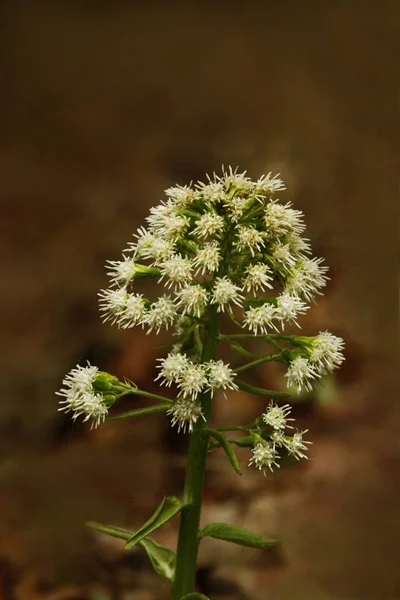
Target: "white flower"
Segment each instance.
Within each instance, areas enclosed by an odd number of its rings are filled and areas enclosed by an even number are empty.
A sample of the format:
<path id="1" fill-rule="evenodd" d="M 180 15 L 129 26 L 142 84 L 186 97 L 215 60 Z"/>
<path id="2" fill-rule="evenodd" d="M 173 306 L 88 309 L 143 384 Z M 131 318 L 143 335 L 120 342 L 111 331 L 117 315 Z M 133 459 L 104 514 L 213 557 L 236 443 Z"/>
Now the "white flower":
<path id="1" fill-rule="evenodd" d="M 258 307 L 250 307 L 244 314 L 244 325 L 248 327 L 256 336 L 259 330 L 264 334 L 267 334 L 268 328 L 272 328 L 278 331 L 276 326 L 273 321 L 277 318 L 277 309 L 272 303 L 266 303 Z"/>
<path id="2" fill-rule="evenodd" d="M 283 406 L 279 406 L 272 401 L 271 401 L 267 408 L 266 412 L 262 416 L 263 422 L 267 425 L 271 426 L 276 430 L 282 430 L 286 428 L 286 427 L 291 428 L 287 421 L 294 421 L 294 419 L 288 417 L 291 411 L 291 407 L 287 404 Z"/>
<path id="3" fill-rule="evenodd" d="M 291 321 L 295 323 L 299 327 L 300 327 L 296 321 L 296 317 L 300 314 L 304 314 L 308 308 L 305 303 L 301 299 L 296 296 L 293 296 L 287 292 L 284 292 L 277 297 L 276 314 L 276 318 L 281 321 L 282 329 L 283 329 L 285 321 Z"/>
<path id="4" fill-rule="evenodd" d="M 247 267 L 245 272 L 246 276 L 243 281 L 244 289 L 248 292 L 253 291 L 255 295 L 255 292 L 260 289 L 264 291 L 266 287 L 272 289 L 273 286 L 269 283 L 272 279 L 272 273 L 268 265 L 261 263 L 257 263 Z"/>
<path id="5" fill-rule="evenodd" d="M 279 236 L 291 232 L 298 234 L 304 231 L 305 226 L 302 220 L 303 216 L 302 212 L 291 208 L 291 203 L 289 202 L 284 205 L 280 204 L 275 201 L 272 201 L 267 205 L 264 217 L 264 221 L 267 231 L 274 236 Z"/>
<path id="6" fill-rule="evenodd" d="M 179 386 L 184 397 L 190 396 L 194 399 L 198 394 L 202 392 L 207 383 L 207 374 L 205 366 L 201 364 L 196 364 L 190 361 L 189 361 L 187 366 L 182 372 L 179 378 Z"/>
<path id="7" fill-rule="evenodd" d="M 178 425 L 178 433 L 182 429 L 185 434 L 187 428 L 189 432 L 193 432 L 193 428 L 199 417 L 204 418 L 202 411 L 201 405 L 197 404 L 193 399 L 178 397 L 175 401 L 172 406 L 166 413 L 172 416 L 171 420 L 172 426 Z"/>
<path id="8" fill-rule="evenodd" d="M 183 314 L 188 314 L 200 317 L 207 305 L 208 301 L 208 294 L 204 287 L 199 284 L 188 285 L 177 292 L 178 306 L 183 308 Z"/>
<path id="9" fill-rule="evenodd" d="M 224 226 L 224 221 L 223 217 L 215 213 L 211 212 L 205 212 L 196 222 L 196 226 L 194 230 L 193 229 L 193 234 L 200 238 L 205 237 L 219 233 L 223 230 Z"/>
<path id="10" fill-rule="evenodd" d="M 242 173 L 238 173 L 238 167 L 233 171 L 232 167 L 229 167 L 228 171 L 223 171 L 222 177 L 216 177 L 220 182 L 224 184 L 226 190 L 229 191 L 233 188 L 237 194 L 250 193 L 254 187 L 254 184 L 250 178 L 246 176 L 246 170 Z"/>
<path id="11" fill-rule="evenodd" d="M 297 259 L 292 253 L 289 244 L 283 244 L 280 242 L 278 242 L 271 247 L 271 255 L 272 261 L 276 264 L 276 268 L 279 269 L 281 268 L 285 270 L 288 270 L 295 265 Z"/>
<path id="12" fill-rule="evenodd" d="M 265 244 L 262 235 L 255 228 L 251 227 L 240 226 L 238 229 L 237 239 L 236 244 L 240 252 L 241 250 L 249 249 L 253 258 L 257 250 L 259 253 Z"/>
<path id="13" fill-rule="evenodd" d="M 169 258 L 160 264 L 161 271 L 161 275 L 160 282 L 165 277 L 169 280 L 167 286 L 170 287 L 175 284 L 180 285 L 187 284 L 191 277 L 192 263 L 190 259 L 181 256 L 177 254 L 174 254 Z"/>
<path id="14" fill-rule="evenodd" d="M 218 304 L 218 312 L 223 311 L 226 305 L 233 303 L 241 307 L 241 303 L 245 298 L 240 294 L 241 290 L 238 286 L 233 283 L 228 277 L 224 276 L 225 277 L 218 277 L 215 279 L 212 296 L 212 304 Z"/>
<path id="15" fill-rule="evenodd" d="M 169 353 L 165 359 L 156 359 L 161 361 L 161 365 L 158 367 L 161 369 L 159 374 L 155 380 L 162 379 L 162 385 L 170 386 L 174 383 L 179 383 L 181 376 L 185 370 L 190 364 L 190 362 L 186 355 L 185 355 L 178 352 L 174 353 Z"/>
<path id="16" fill-rule="evenodd" d="M 310 241 L 308 238 L 304 238 L 299 235 L 295 233 L 291 233 L 285 238 L 289 247 L 290 251 L 293 256 L 298 256 L 306 254 L 311 254 L 312 251 Z"/>
<path id="17" fill-rule="evenodd" d="M 177 205 L 182 205 L 182 206 L 186 205 L 190 203 L 194 200 L 195 196 L 195 192 L 191 187 L 186 185 L 182 186 L 178 185 L 178 186 L 169 188 L 165 190 L 166 195 L 172 199 Z"/>
<path id="18" fill-rule="evenodd" d="M 295 386 L 300 394 L 302 388 L 309 391 L 312 391 L 312 380 L 316 378 L 318 374 L 314 367 L 307 358 L 299 356 L 292 360 L 285 375 L 287 378 L 287 387 Z"/>
<path id="19" fill-rule="evenodd" d="M 265 442 L 265 444 L 260 442 L 251 450 L 253 456 L 251 458 L 249 462 L 250 467 L 253 463 L 256 468 L 263 471 L 264 475 L 266 474 L 267 468 L 272 472 L 274 467 L 280 467 L 280 465 L 276 462 L 279 457 L 278 456 L 274 445 Z"/>
<path id="20" fill-rule="evenodd" d="M 104 313 L 103 318 L 103 322 L 111 321 L 114 325 L 124 314 L 127 305 L 128 295 L 126 288 L 121 288 L 119 289 L 113 289 L 101 290 L 98 295 L 100 299 L 99 302 L 101 312 Z"/>
<path id="21" fill-rule="evenodd" d="M 122 311 L 118 316 L 118 323 L 121 327 L 125 329 L 130 328 L 143 323 L 143 319 L 145 315 L 146 311 L 146 307 L 148 303 L 146 299 L 140 294 L 128 294 L 126 300 L 125 305 Z"/>
<path id="22" fill-rule="evenodd" d="M 199 182 L 196 184 L 196 188 L 204 201 L 213 203 L 215 202 L 222 201 L 225 197 L 225 191 L 223 186 L 221 182 L 210 181 L 207 183 Z"/>
<path id="23" fill-rule="evenodd" d="M 344 356 L 342 352 L 344 346 L 344 342 L 342 338 L 335 336 L 326 330 L 325 332 L 320 332 L 319 335 L 314 338 L 309 356 L 309 360 L 318 371 L 322 373 L 326 371 L 331 371 L 340 366 L 344 360 Z"/>
<path id="24" fill-rule="evenodd" d="M 238 386 L 234 382 L 234 378 L 236 375 L 229 365 L 224 363 L 221 359 L 217 361 L 210 361 L 206 363 L 208 376 L 208 385 L 213 395 L 215 390 L 221 388 L 224 390 L 229 389 L 233 390 L 237 390 Z"/>
<path id="25" fill-rule="evenodd" d="M 160 235 L 167 239 L 170 239 L 174 240 L 183 234 L 188 227 L 190 222 L 186 216 L 174 215 L 168 219 L 162 229 L 159 230 Z"/>
<path id="26" fill-rule="evenodd" d="M 292 294 L 298 295 L 302 295 L 308 300 L 312 300 L 316 293 L 320 293 L 319 290 L 326 285 L 328 278 L 325 274 L 328 270 L 328 267 L 319 265 L 324 259 L 310 259 L 306 258 L 297 263 L 290 273 L 285 282 L 285 290 Z"/>
<path id="27" fill-rule="evenodd" d="M 267 175 L 264 175 L 258 179 L 255 185 L 254 192 L 257 195 L 266 195 L 273 194 L 278 191 L 282 191 L 286 189 L 286 187 L 283 182 L 278 175 L 271 177 L 272 173 L 268 173 Z"/>
<path id="28" fill-rule="evenodd" d="M 108 407 L 104 401 L 103 395 L 94 393 L 93 385 L 96 379 L 98 368 L 89 364 L 85 367 L 78 366 L 70 371 L 63 380 L 63 385 L 66 387 L 55 393 L 66 398 L 59 402 L 62 406 L 57 410 L 67 412 L 73 412 L 73 417 L 74 421 L 79 415 L 85 415 L 84 422 L 90 419 L 93 419 L 92 427 L 97 427 L 100 423 L 104 421 L 108 411 Z"/>
<path id="29" fill-rule="evenodd" d="M 142 257 L 146 259 L 153 260 L 153 264 L 157 265 L 169 258 L 174 252 L 175 247 L 173 241 L 164 239 L 160 237 L 153 236 L 153 240 L 145 246 L 141 247 L 139 251 L 139 244 L 138 247 L 138 254 Z"/>
<path id="30" fill-rule="evenodd" d="M 301 431 L 303 432 L 298 431 L 291 437 L 286 437 L 283 444 L 288 451 L 289 455 L 293 456 L 298 460 L 302 458 L 308 459 L 308 456 L 303 452 L 308 450 L 306 444 L 312 444 L 312 442 L 304 441 L 302 436 L 309 431 L 307 430 Z"/>
<path id="31" fill-rule="evenodd" d="M 166 201 L 168 202 L 163 202 L 156 206 L 150 208 L 150 215 L 146 219 L 151 229 L 154 231 L 162 230 L 166 225 L 169 219 L 176 215 L 177 208 L 175 204 L 170 200 Z"/>
<path id="32" fill-rule="evenodd" d="M 134 242 L 130 242 L 126 251 L 131 251 L 134 253 L 134 257 L 142 256 L 142 252 L 152 246 L 154 242 L 155 237 L 152 232 L 147 231 L 143 226 L 137 229 L 137 234 L 133 234 L 133 237 L 137 240 Z"/>
<path id="33" fill-rule="evenodd" d="M 220 262 L 220 248 L 218 242 L 213 241 L 205 244 L 198 250 L 197 256 L 193 260 L 193 264 L 197 269 L 196 275 L 199 271 L 203 275 L 206 271 L 213 272 L 217 270 Z"/>
<path id="34" fill-rule="evenodd" d="M 150 308 L 145 314 L 143 318 L 142 323 L 149 326 L 148 333 L 152 332 L 152 329 L 156 329 L 158 334 L 162 327 L 166 327 L 168 330 L 169 325 L 173 323 L 177 316 L 177 308 L 173 299 L 165 294 L 152 304 Z"/>
<path id="35" fill-rule="evenodd" d="M 136 264 L 134 259 L 128 258 L 123 255 L 123 261 L 107 261 L 108 264 L 111 265 L 111 271 L 106 274 L 113 278 L 112 279 L 116 284 L 123 285 L 127 284 L 134 279 L 136 272 Z"/>
<path id="36" fill-rule="evenodd" d="M 224 203 L 224 207 L 227 211 L 232 221 L 236 222 L 242 217 L 247 204 L 248 204 L 248 199 L 243 197 L 234 197 L 228 200 Z"/>

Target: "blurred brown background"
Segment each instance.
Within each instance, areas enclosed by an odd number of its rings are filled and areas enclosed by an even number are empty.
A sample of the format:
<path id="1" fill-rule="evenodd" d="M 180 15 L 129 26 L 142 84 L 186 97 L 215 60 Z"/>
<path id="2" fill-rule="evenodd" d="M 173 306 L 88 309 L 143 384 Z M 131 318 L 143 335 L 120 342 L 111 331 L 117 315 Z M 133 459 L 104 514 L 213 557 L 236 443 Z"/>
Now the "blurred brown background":
<path id="1" fill-rule="evenodd" d="M 210 459 L 204 520 L 228 520 L 282 539 L 281 551 L 260 553 L 207 541 L 200 553 L 199 588 L 213 599 L 288 600 L 400 599 L 398 536 L 399 526 L 397 339 L 396 245 L 397 229 L 396 182 L 396 56 L 400 9 L 398 2 L 225 2 L 149 3 L 128 1 L 4 0 L 1 5 L 0 171 L 2 283 L 1 302 L 0 515 L 0 599 L 164 600 L 168 586 L 154 578 L 141 554 L 122 552 L 121 544 L 88 534 L 83 524 L 87 518 L 134 528 L 147 517 L 165 493 L 180 493 L 184 472 L 184 445 L 162 416 L 131 422 L 111 423 L 93 432 L 58 416 L 55 393 L 65 372 L 82 358 L 150 387 L 161 340 L 136 330 L 122 332 L 100 323 L 96 292 L 107 284 L 104 260 L 116 259 L 152 205 L 159 202 L 166 187 L 201 177 L 225 164 L 238 165 L 254 177 L 268 171 L 280 172 L 289 189 L 283 196 L 305 211 L 309 235 L 317 252 L 327 258 L 332 278 L 325 297 L 304 321 L 306 334 L 326 328 L 345 337 L 347 361 L 336 380 L 296 409 L 302 427 L 308 427 L 314 443 L 308 463 L 266 479 L 250 469 L 239 479 L 217 451 Z M 262 411 L 263 400 L 232 396 L 217 401 L 217 422 L 245 421 Z M 160 531 L 158 540 L 174 546 L 177 521 Z M 278 375 L 261 369 L 258 378 L 282 385 Z M 249 457 L 245 452 L 239 457 L 244 466 Z"/>

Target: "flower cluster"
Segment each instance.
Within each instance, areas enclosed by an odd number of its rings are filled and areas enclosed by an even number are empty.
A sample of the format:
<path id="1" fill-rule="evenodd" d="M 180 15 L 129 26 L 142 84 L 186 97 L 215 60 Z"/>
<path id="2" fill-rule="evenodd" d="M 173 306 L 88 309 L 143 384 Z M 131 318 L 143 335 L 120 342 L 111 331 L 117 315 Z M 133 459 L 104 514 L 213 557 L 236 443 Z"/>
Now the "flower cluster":
<path id="1" fill-rule="evenodd" d="M 230 311 L 235 306 L 243 310 L 243 326 L 255 333 L 281 329 L 288 323 L 297 323 L 296 318 L 307 310 L 307 305 L 327 282 L 326 267 L 322 265 L 322 259 L 308 257 L 311 251 L 308 240 L 301 237 L 305 227 L 301 211 L 293 209 L 290 202 L 281 203 L 272 195 L 285 189 L 283 181 L 269 173 L 254 181 L 244 174 L 230 168 L 219 176 L 215 174 L 205 182 L 166 189 L 166 199 L 150 210 L 146 227 L 140 227 L 120 261 L 109 261 L 110 288 L 100 292 L 100 307 L 104 319 L 125 329 L 138 325 L 157 332 L 176 324 L 182 314 L 198 319 L 203 316 L 208 306 L 215 305 L 219 312 Z M 142 295 L 132 291 L 132 285 L 137 279 L 155 278 L 166 290 L 157 302 L 151 302 Z M 271 289 L 273 294 L 259 307 L 250 306 L 248 296 Z"/>
<path id="2" fill-rule="evenodd" d="M 63 380 L 63 388 L 59 391 L 55 393 L 65 399 L 60 402 L 61 406 L 59 411 L 72 412 L 74 421 L 80 414 L 85 416 L 83 422 L 93 419 L 92 428 L 96 427 L 104 421 L 108 413 L 109 407 L 120 397 L 131 392 L 134 388 L 130 385 L 125 383 L 121 383 L 117 378 L 112 376 L 105 372 L 99 371 L 97 367 L 93 366 L 88 363 L 85 367 L 78 365 L 67 374 Z"/>
<path id="3" fill-rule="evenodd" d="M 256 434 L 256 442 L 251 450 L 252 454 L 248 465 L 253 465 L 265 474 L 268 470 L 273 471 L 274 467 L 281 467 L 277 461 L 280 459 L 279 450 L 284 449 L 290 455 L 294 457 L 298 460 L 301 458 L 308 458 L 304 452 L 307 451 L 307 445 L 312 443 L 303 440 L 303 436 L 307 431 L 297 431 L 291 436 L 285 434 L 285 428 L 294 429 L 288 422 L 295 420 L 289 417 L 291 410 L 290 405 L 278 406 L 271 401 L 261 419 L 264 424 L 272 428 L 272 433 L 267 440 Z"/>

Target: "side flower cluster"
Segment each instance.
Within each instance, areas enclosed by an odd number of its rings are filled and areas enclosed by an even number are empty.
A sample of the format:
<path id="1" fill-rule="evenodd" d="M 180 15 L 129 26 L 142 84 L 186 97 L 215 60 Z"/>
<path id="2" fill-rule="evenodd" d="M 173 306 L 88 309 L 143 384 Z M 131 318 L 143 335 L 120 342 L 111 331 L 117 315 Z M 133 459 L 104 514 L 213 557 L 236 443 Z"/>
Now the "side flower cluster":
<path id="1" fill-rule="evenodd" d="M 249 462 L 249 466 L 253 465 L 260 470 L 266 475 L 268 470 L 272 472 L 275 467 L 279 468 L 280 450 L 284 449 L 288 454 L 294 457 L 298 460 L 309 457 L 303 452 L 307 451 L 307 445 L 312 443 L 303 440 L 303 435 L 309 430 L 301 431 L 296 431 L 292 436 L 284 434 L 286 429 L 293 429 L 289 422 L 295 420 L 289 417 L 291 410 L 290 405 L 278 406 L 271 401 L 261 419 L 264 424 L 272 429 L 269 439 L 265 439 L 260 435 L 255 436 L 255 444 L 251 451 L 252 455 Z"/>

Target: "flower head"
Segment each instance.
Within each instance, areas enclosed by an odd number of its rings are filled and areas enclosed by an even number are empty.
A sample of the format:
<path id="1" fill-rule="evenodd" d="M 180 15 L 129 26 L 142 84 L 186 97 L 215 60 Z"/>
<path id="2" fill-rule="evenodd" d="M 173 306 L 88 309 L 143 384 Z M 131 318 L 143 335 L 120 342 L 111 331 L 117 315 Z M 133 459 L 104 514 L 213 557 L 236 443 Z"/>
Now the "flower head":
<path id="1" fill-rule="evenodd" d="M 195 191 L 191 187 L 186 185 L 184 186 L 177 185 L 179 186 L 171 187 L 165 190 L 166 195 L 171 199 L 172 199 L 175 204 L 183 206 L 189 204 L 194 200 L 195 196 Z"/>
<path id="2" fill-rule="evenodd" d="M 226 306 L 232 303 L 240 306 L 244 298 L 241 294 L 241 289 L 236 285 L 226 276 L 222 277 L 217 277 L 215 280 L 212 292 L 212 303 L 218 305 L 218 311 L 223 311 Z"/>
<path id="3" fill-rule="evenodd" d="M 176 352 L 175 353 L 171 353 L 164 359 L 157 359 L 161 361 L 160 367 L 160 373 L 155 380 L 162 379 L 161 383 L 166 386 L 170 386 L 174 383 L 179 383 L 182 375 L 190 364 L 190 362 L 186 355 Z"/>
<path id="4" fill-rule="evenodd" d="M 118 289 L 113 289 L 101 290 L 99 293 L 99 300 L 100 310 L 103 314 L 103 322 L 111 321 L 113 325 L 120 320 L 124 315 L 128 298 L 128 293 L 125 287 Z"/>
<path id="5" fill-rule="evenodd" d="M 296 296 L 293 296 L 287 292 L 284 292 L 277 297 L 276 312 L 276 318 L 280 321 L 282 325 L 282 330 L 285 321 L 291 321 L 298 325 L 296 319 L 298 314 L 304 314 L 308 308 L 305 303 L 301 299 Z"/>
<path id="6" fill-rule="evenodd" d="M 280 204 L 275 201 L 271 201 L 267 206 L 265 211 L 264 222 L 267 232 L 273 236 L 279 236 L 293 232 L 298 234 L 304 231 L 305 226 L 302 220 L 303 216 L 302 212 L 291 208 L 291 203 L 289 202 L 285 205 Z"/>
<path id="7" fill-rule="evenodd" d="M 197 273 L 200 272 L 203 274 L 207 272 L 211 273 L 217 271 L 219 266 L 220 260 L 220 248 L 218 242 L 213 241 L 203 245 L 198 251 L 196 256 L 193 261 L 193 265 L 197 268 Z"/>
<path id="8" fill-rule="evenodd" d="M 269 173 L 260 177 L 257 181 L 254 187 L 254 194 L 258 196 L 259 195 L 266 196 L 271 195 L 278 191 L 282 191 L 286 189 L 286 187 L 283 182 L 278 175 L 271 177 L 272 173 Z"/>
<path id="9" fill-rule="evenodd" d="M 256 444 L 254 448 L 251 449 L 252 456 L 249 462 L 249 466 L 253 465 L 258 469 L 263 471 L 265 476 L 268 468 L 272 472 L 274 467 L 281 467 L 277 462 L 279 457 L 273 444 L 265 443 L 260 442 Z"/>
<path id="10" fill-rule="evenodd" d="M 148 332 L 149 334 L 153 329 L 157 329 L 157 334 L 163 326 L 167 328 L 174 322 L 177 316 L 177 307 L 173 299 L 165 294 L 155 302 L 154 302 L 145 314 L 143 318 L 142 323 L 147 325 L 149 327 Z"/>
<path id="11" fill-rule="evenodd" d="M 316 369 L 308 359 L 301 356 L 299 356 L 292 360 L 285 375 L 287 378 L 287 387 L 296 386 L 299 393 L 303 388 L 311 392 L 312 388 L 312 382 L 318 375 Z"/>
<path id="12" fill-rule="evenodd" d="M 191 433 L 195 424 L 200 417 L 204 419 L 204 414 L 203 416 L 201 405 L 194 400 L 189 398 L 178 397 L 167 412 L 172 417 L 171 420 L 172 426 L 178 425 L 178 433 L 182 429 L 185 434 L 187 429 Z"/>
<path id="13" fill-rule="evenodd" d="M 213 212 L 207 212 L 202 214 L 196 222 L 196 226 L 194 230 L 193 229 L 193 234 L 201 238 L 214 235 L 219 233 L 223 231 L 224 225 L 224 221 L 223 217 Z"/>
<path id="14" fill-rule="evenodd" d="M 342 352 L 344 345 L 343 339 L 334 335 L 327 331 L 321 332 L 313 340 L 309 357 L 310 361 L 317 370 L 321 372 L 327 371 L 331 371 L 340 366 L 344 360 L 344 356 Z"/>
<path id="15" fill-rule="evenodd" d="M 278 317 L 277 309 L 272 303 L 265 303 L 258 307 L 250 307 L 244 314 L 244 325 L 248 327 L 256 336 L 259 331 L 264 334 L 268 333 L 268 328 L 272 328 L 278 331 L 274 322 Z"/>
<path id="16" fill-rule="evenodd" d="M 290 273 L 285 282 L 285 290 L 291 294 L 303 296 L 308 300 L 312 300 L 315 294 L 320 293 L 320 289 L 326 285 L 328 278 L 325 274 L 328 270 L 328 268 L 319 264 L 324 260 L 314 258 L 312 259 L 304 258 L 291 269 Z"/>
<path id="17" fill-rule="evenodd" d="M 228 364 L 226 364 L 221 360 L 216 361 L 212 360 L 206 364 L 208 379 L 208 385 L 213 396 L 215 390 L 222 388 L 224 390 L 228 389 L 237 390 L 238 388 L 234 381 L 235 374 Z"/>
<path id="18" fill-rule="evenodd" d="M 276 430 L 282 430 L 288 427 L 291 428 L 287 421 L 293 421 L 294 419 L 288 417 L 291 411 L 291 407 L 287 404 L 283 406 L 279 406 L 272 401 L 271 401 L 267 408 L 266 412 L 262 416 L 263 422 L 267 425 L 271 426 Z"/>
<path id="19" fill-rule="evenodd" d="M 177 296 L 178 306 L 183 308 L 183 314 L 193 315 L 200 318 L 208 302 L 208 293 L 202 285 L 198 284 L 193 285 L 187 285 L 177 292 Z"/>
<path id="20" fill-rule="evenodd" d="M 142 294 L 135 294 L 132 293 L 128 294 L 122 311 L 118 316 L 118 324 L 125 329 L 130 328 L 143 323 L 147 308 L 148 302 L 143 296 Z"/>
<path id="21" fill-rule="evenodd" d="M 249 250 L 252 256 L 255 256 L 256 252 L 260 252 L 265 243 L 263 237 L 259 231 L 253 227 L 240 226 L 238 229 L 236 245 L 240 251 Z"/>
<path id="22" fill-rule="evenodd" d="M 301 431 L 303 432 L 298 431 L 291 437 L 286 437 L 284 444 L 289 454 L 293 456 L 298 460 L 302 458 L 308 459 L 308 456 L 303 452 L 308 450 L 306 444 L 312 444 L 312 442 L 304 441 L 302 436 L 309 431 L 307 430 Z"/>
<path id="23" fill-rule="evenodd" d="M 183 396 L 186 397 L 196 398 L 199 393 L 201 393 L 207 384 L 207 374 L 206 367 L 201 364 L 196 364 L 190 361 L 188 361 L 187 367 L 183 369 L 181 374 L 179 377 L 179 386 Z"/>
<path id="24" fill-rule="evenodd" d="M 202 199 L 207 202 L 214 203 L 223 200 L 225 196 L 225 192 L 224 187 L 221 181 L 213 181 L 209 180 L 207 183 L 199 182 L 196 185 L 197 190 Z"/>
<path id="25" fill-rule="evenodd" d="M 256 263 L 247 267 L 245 273 L 245 277 L 243 281 L 244 289 L 248 292 L 252 291 L 254 293 L 259 290 L 265 291 L 265 287 L 272 289 L 272 286 L 270 282 L 273 279 L 271 270 L 266 264 L 260 263 Z"/>
<path id="26" fill-rule="evenodd" d="M 192 261 L 177 254 L 173 254 L 173 255 L 160 264 L 161 274 L 160 282 L 165 277 L 167 280 L 167 287 L 170 287 L 174 285 L 180 286 L 190 282 L 192 269 Z"/>

